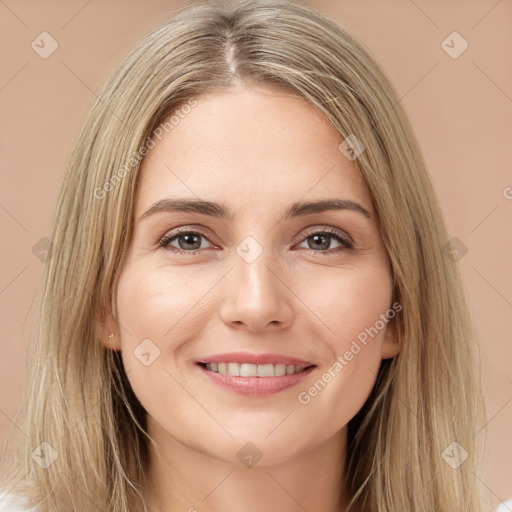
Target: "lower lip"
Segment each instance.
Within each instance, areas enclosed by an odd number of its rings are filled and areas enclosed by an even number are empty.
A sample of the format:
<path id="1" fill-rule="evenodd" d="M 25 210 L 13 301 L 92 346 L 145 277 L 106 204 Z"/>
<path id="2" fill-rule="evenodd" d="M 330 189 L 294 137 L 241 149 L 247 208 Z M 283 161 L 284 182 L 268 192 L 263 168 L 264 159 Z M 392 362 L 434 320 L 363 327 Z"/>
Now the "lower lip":
<path id="1" fill-rule="evenodd" d="M 240 394 L 253 396 L 257 396 L 273 394 L 288 388 L 297 384 L 307 377 L 315 368 L 315 365 L 297 373 L 276 377 L 245 377 L 233 376 L 208 370 L 200 365 L 196 365 L 213 383 Z"/>

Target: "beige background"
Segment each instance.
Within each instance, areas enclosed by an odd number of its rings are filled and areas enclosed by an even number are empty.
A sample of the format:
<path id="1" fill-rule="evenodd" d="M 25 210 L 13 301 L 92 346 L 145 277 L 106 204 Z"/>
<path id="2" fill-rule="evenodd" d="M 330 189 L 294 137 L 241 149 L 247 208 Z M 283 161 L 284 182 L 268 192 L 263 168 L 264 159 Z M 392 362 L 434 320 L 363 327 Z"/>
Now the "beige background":
<path id="1" fill-rule="evenodd" d="M 512 351 L 510 322 L 512 315 L 512 187 L 511 159 L 512 123 L 512 3 L 506 0 L 438 1 L 403 0 L 385 1 L 321 1 L 308 2 L 339 19 L 346 27 L 354 31 L 380 61 L 393 80 L 416 129 L 451 231 L 469 250 L 458 262 L 464 277 L 482 347 L 489 422 L 475 427 L 475 434 L 488 436 L 488 458 L 483 481 L 494 504 L 512 496 Z M 1 326 L 1 356 L 0 435 L 2 443 L 20 402 L 26 354 L 25 349 L 31 326 L 26 315 L 42 270 L 42 263 L 33 253 L 33 246 L 48 233 L 57 194 L 75 134 L 102 83 L 122 57 L 142 36 L 191 1 L 48 1 L 0 0 L 1 67 L 0 76 L 0 103 L 2 114 L 0 158 L 2 173 L 0 197 L 1 247 L 0 302 L 4 317 Z M 51 56 L 43 60 L 30 45 L 44 31 L 50 33 L 60 46 Z M 455 30 L 470 44 L 465 52 L 453 60 L 440 44 Z"/>

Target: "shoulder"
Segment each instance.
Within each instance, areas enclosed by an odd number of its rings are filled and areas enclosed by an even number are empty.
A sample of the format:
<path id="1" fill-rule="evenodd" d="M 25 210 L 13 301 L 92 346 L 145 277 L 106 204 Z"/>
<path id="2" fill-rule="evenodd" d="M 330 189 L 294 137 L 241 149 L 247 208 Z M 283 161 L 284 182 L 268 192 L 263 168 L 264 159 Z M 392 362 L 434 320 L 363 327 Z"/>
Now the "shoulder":
<path id="1" fill-rule="evenodd" d="M 31 508 L 27 505 L 27 501 L 22 496 L 12 493 L 8 493 L 4 491 L 0 491 L 0 512 L 36 512 L 36 508 Z"/>
<path id="2" fill-rule="evenodd" d="M 494 512 L 511 512 L 512 510 L 512 499 L 508 499 L 508 500 L 500 504 L 498 507 Z"/>

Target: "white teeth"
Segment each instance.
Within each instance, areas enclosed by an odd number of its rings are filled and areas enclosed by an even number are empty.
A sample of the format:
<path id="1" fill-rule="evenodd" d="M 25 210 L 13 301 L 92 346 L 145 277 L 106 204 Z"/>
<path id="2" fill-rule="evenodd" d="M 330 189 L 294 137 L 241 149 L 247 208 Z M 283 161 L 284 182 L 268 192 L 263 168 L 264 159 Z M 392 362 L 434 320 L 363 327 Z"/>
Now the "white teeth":
<path id="1" fill-rule="evenodd" d="M 264 364 L 260 365 L 245 363 L 207 363 L 206 367 L 208 370 L 233 376 L 250 377 L 267 377 L 282 376 L 297 373 L 305 369 L 306 366 L 278 364 Z"/>
<path id="2" fill-rule="evenodd" d="M 261 365 L 258 365 L 257 368 L 258 377 L 273 377 L 274 375 L 274 365 L 272 364 L 265 364 Z"/>
<path id="3" fill-rule="evenodd" d="M 228 363 L 227 366 L 227 374 L 235 376 L 239 376 L 240 374 L 240 364 L 238 363 Z"/>
<path id="4" fill-rule="evenodd" d="M 274 368 L 274 375 L 277 376 L 282 376 L 286 375 L 286 365 L 284 364 L 276 364 Z"/>
<path id="5" fill-rule="evenodd" d="M 258 366 L 253 364 L 249 364 L 243 363 L 240 366 L 240 376 L 245 377 L 256 377 L 258 374 Z"/>

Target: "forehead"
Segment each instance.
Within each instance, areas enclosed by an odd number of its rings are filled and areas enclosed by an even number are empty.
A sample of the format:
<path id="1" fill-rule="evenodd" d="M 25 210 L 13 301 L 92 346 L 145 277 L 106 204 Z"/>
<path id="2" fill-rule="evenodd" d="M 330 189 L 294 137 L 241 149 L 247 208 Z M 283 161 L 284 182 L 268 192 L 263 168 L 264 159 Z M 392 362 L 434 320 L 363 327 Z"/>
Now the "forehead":
<path id="1" fill-rule="evenodd" d="M 274 87 L 243 87 L 197 96 L 195 106 L 183 110 L 179 116 L 175 116 L 172 130 L 161 135 L 161 140 L 154 138 L 156 146 L 147 154 L 142 163 L 137 193 L 136 215 L 150 203 L 167 196 L 219 199 L 229 198 L 238 210 L 257 206 L 274 207 L 281 203 L 290 203 L 301 198 L 308 199 L 337 196 L 358 200 L 370 208 L 370 200 L 356 165 L 345 157 L 338 148 L 343 138 L 317 109 L 303 98 Z"/>

